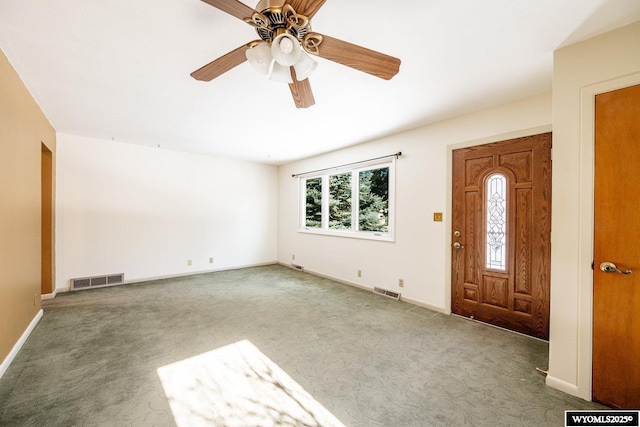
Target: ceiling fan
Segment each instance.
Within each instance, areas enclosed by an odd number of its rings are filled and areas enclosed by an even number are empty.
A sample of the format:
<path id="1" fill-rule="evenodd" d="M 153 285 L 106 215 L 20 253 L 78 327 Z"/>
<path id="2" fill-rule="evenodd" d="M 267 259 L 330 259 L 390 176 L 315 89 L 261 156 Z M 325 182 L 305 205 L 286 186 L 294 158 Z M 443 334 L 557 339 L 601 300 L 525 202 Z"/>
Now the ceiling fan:
<path id="1" fill-rule="evenodd" d="M 287 82 L 297 108 L 307 108 L 315 104 L 308 77 L 313 71 L 317 64 L 307 53 L 327 59 L 378 77 L 388 80 L 398 73 L 401 60 L 397 58 L 311 31 L 310 20 L 327 0 L 260 0 L 255 10 L 237 0 L 201 0 L 204 2 L 240 19 L 254 27 L 260 39 L 245 44 L 191 73 L 192 78 L 203 81 L 210 81 L 248 60 L 257 71 L 270 75 L 270 80 Z"/>

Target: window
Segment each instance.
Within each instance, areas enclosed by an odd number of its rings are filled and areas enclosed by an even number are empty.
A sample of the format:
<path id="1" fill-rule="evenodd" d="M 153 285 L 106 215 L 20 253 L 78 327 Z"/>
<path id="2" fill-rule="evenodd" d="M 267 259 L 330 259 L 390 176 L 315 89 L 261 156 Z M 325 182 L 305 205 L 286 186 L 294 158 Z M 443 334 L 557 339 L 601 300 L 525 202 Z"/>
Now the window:
<path id="1" fill-rule="evenodd" d="M 359 209 L 358 214 L 359 230 L 365 231 L 384 232 L 388 232 L 389 194 L 389 167 L 363 171 L 359 171 Z"/>
<path id="2" fill-rule="evenodd" d="M 487 198 L 486 215 L 486 268 L 497 270 L 506 271 L 506 248 L 507 212 L 506 177 L 499 172 L 488 177 L 486 183 L 486 194 Z"/>
<path id="3" fill-rule="evenodd" d="M 329 229 L 336 229 L 350 230 L 352 223 L 351 179 L 352 173 L 344 173 L 342 174 L 329 176 Z"/>
<path id="4" fill-rule="evenodd" d="M 306 181 L 306 207 L 305 224 L 307 227 L 318 228 L 322 227 L 322 208 L 321 204 L 322 196 L 322 178 L 314 178 Z"/>
<path id="5" fill-rule="evenodd" d="M 393 183 L 395 158 L 381 163 L 371 164 L 358 168 L 328 172 L 300 178 L 301 198 L 304 202 L 301 207 L 301 222 L 300 231 L 305 232 L 383 240 L 393 240 L 392 228 L 393 220 Z"/>

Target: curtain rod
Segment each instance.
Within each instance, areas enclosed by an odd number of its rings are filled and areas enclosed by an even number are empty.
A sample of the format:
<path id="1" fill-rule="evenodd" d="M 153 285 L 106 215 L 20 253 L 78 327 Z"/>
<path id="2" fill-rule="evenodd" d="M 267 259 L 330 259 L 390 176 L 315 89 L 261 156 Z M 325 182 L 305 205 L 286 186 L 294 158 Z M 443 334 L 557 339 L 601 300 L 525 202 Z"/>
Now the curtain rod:
<path id="1" fill-rule="evenodd" d="M 292 174 L 292 179 L 302 175 L 312 174 L 325 171 L 342 168 L 347 166 L 351 166 L 355 165 L 383 159 L 393 157 L 399 158 L 403 153 L 399 151 L 399 152 L 392 154 L 375 158 L 354 162 L 341 165 L 337 166 L 320 169 L 296 174 Z"/>

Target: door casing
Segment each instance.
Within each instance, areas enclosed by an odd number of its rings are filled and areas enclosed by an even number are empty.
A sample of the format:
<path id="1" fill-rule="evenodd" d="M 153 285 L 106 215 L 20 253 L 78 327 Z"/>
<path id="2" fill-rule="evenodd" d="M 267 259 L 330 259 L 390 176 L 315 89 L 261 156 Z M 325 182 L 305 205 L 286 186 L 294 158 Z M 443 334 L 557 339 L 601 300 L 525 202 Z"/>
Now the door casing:
<path id="1" fill-rule="evenodd" d="M 577 328 L 576 344 L 577 358 L 576 383 L 570 383 L 554 376 L 554 372 L 550 371 L 546 379 L 547 385 L 586 400 L 592 400 L 592 362 L 593 330 L 592 325 L 593 315 L 592 311 L 593 303 L 593 271 L 591 267 L 594 254 L 593 248 L 594 240 L 593 230 L 594 224 L 594 188 L 593 181 L 594 177 L 595 121 L 595 99 L 596 95 L 634 85 L 640 84 L 640 73 L 634 73 L 626 76 L 583 87 L 580 92 L 581 107 L 580 124 L 580 170 L 579 180 L 581 205 L 578 215 L 580 242 L 578 253 L 577 277 L 578 285 Z M 552 301 L 551 323 L 553 328 L 554 317 L 553 294 Z M 552 333 L 550 341 L 550 351 L 553 352 L 553 346 L 554 338 Z M 553 287 L 554 268 L 552 256 L 552 285 Z M 562 336 L 556 339 L 563 340 Z"/>

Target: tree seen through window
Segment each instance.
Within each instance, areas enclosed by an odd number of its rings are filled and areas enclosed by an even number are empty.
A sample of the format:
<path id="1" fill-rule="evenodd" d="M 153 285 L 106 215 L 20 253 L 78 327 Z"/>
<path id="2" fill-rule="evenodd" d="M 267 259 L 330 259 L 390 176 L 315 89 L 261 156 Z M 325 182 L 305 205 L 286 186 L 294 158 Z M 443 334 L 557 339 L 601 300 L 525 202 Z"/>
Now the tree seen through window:
<path id="1" fill-rule="evenodd" d="M 352 218 L 352 196 L 351 194 L 352 190 L 351 186 L 352 172 L 329 176 L 329 228 L 334 229 L 339 229 L 348 230 L 352 228 L 351 220 Z"/>
<path id="2" fill-rule="evenodd" d="M 307 227 L 318 228 L 322 228 L 322 178 L 306 179 L 306 209 L 305 224 Z"/>
<path id="3" fill-rule="evenodd" d="M 389 215 L 389 168 L 380 168 L 371 170 L 361 171 L 359 175 L 359 214 L 358 218 L 359 226 L 359 230 L 366 231 L 387 232 L 389 223 L 388 219 Z"/>

